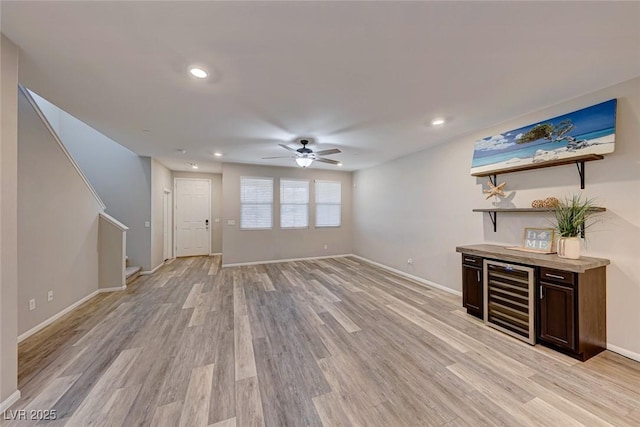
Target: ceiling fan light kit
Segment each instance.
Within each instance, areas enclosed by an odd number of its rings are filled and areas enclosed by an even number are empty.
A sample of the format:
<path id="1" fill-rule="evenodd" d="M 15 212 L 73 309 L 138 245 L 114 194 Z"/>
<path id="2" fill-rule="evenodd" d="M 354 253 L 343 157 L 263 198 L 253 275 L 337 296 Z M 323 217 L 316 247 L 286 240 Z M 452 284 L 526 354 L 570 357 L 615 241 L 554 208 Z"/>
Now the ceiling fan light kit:
<path id="1" fill-rule="evenodd" d="M 314 161 L 342 166 L 341 162 L 319 156 L 329 155 L 341 153 L 341 150 L 337 149 L 328 149 L 315 152 L 307 147 L 310 142 L 310 138 L 300 138 L 295 141 L 302 144 L 302 148 L 294 149 L 284 144 L 277 144 L 281 147 L 296 154 L 290 157 L 294 159 L 296 163 L 299 167 L 305 168 L 309 167 Z M 285 158 L 289 156 L 278 156 L 276 157 L 266 157 L 262 159 L 265 159 Z"/>
<path id="2" fill-rule="evenodd" d="M 311 165 L 312 164 L 314 159 L 307 157 L 298 157 L 294 159 L 296 160 L 294 161 L 298 164 L 297 165 L 303 168 L 305 168 Z"/>

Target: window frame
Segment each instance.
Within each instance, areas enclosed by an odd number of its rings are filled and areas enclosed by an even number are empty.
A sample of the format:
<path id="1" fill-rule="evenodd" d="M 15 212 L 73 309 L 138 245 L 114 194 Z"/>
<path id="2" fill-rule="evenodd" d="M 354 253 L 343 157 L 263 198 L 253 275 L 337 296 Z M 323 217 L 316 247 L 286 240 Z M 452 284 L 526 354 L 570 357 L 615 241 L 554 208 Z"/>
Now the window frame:
<path id="1" fill-rule="evenodd" d="M 274 189 L 275 179 L 272 177 L 240 176 L 239 184 L 240 186 L 239 198 L 240 200 L 240 212 L 239 229 L 242 231 L 249 231 L 272 230 L 274 229 L 274 207 L 275 191 Z M 242 201 L 243 196 L 242 191 L 243 186 L 242 183 L 243 179 L 265 180 L 269 180 L 271 183 L 271 203 L 246 203 Z M 264 205 L 270 205 L 270 223 L 269 227 L 243 227 L 243 205 L 253 205 L 257 206 Z"/>
<path id="2" fill-rule="evenodd" d="M 315 228 L 338 228 L 342 227 L 342 181 L 326 180 L 314 180 L 314 200 L 315 204 L 314 215 L 315 213 L 314 224 Z M 320 203 L 318 200 L 319 191 L 318 190 L 318 185 L 323 183 L 330 183 L 339 185 L 340 193 L 340 203 Z M 318 206 L 339 206 L 339 216 L 337 225 L 318 225 Z"/>
<path id="3" fill-rule="evenodd" d="M 283 178 L 279 178 L 279 192 L 280 190 L 279 199 L 279 219 L 280 229 L 286 230 L 305 229 L 310 229 L 310 216 L 311 196 L 310 194 L 311 188 L 309 179 Z M 307 199 L 306 203 L 283 203 L 282 196 L 283 198 L 283 189 L 282 185 L 283 181 L 299 182 L 303 182 L 307 184 L 307 191 L 306 193 Z M 282 225 L 283 217 L 283 211 L 282 207 L 286 205 L 299 206 L 307 206 L 306 219 L 306 226 L 288 226 L 286 227 Z"/>

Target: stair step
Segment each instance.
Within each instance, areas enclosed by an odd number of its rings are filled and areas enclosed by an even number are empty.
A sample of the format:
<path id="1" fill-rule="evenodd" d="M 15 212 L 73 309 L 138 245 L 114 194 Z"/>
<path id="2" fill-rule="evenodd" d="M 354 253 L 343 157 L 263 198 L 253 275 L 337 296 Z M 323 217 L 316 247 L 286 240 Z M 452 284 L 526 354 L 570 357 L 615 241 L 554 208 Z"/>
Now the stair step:
<path id="1" fill-rule="evenodd" d="M 130 267 L 126 267 L 125 275 L 126 277 L 126 283 L 128 284 L 134 280 L 139 276 L 141 271 L 141 267 L 137 266 L 132 266 Z"/>

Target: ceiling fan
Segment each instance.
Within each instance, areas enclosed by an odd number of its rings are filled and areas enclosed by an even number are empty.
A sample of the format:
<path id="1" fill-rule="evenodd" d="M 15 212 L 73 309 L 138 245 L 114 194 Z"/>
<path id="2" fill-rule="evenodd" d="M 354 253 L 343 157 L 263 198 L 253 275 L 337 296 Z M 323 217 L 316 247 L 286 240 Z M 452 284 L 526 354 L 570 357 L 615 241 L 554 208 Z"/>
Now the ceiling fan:
<path id="1" fill-rule="evenodd" d="M 305 168 L 311 165 L 315 161 L 337 165 L 339 165 L 340 161 L 325 158 L 321 156 L 336 154 L 341 153 L 341 150 L 335 148 L 315 152 L 306 146 L 313 141 L 311 138 L 300 138 L 295 141 L 303 145 L 302 147 L 297 149 L 292 148 L 284 144 L 277 144 L 281 147 L 296 154 L 295 155 L 270 157 L 263 157 L 263 159 L 294 158 L 299 167 Z"/>

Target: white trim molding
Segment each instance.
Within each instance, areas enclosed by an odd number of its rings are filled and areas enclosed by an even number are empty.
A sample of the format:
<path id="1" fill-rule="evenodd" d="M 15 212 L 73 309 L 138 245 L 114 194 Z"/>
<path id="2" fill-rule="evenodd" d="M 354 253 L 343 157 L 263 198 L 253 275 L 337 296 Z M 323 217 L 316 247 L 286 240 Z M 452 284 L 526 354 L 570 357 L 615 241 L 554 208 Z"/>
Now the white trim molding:
<path id="1" fill-rule="evenodd" d="M 8 398 L 1 402 L 0 403 L 0 414 L 2 414 L 7 410 L 15 403 L 20 399 L 21 395 L 21 394 L 20 390 L 16 390 L 15 392 L 11 394 Z"/>
<path id="2" fill-rule="evenodd" d="M 147 275 L 151 275 L 153 274 L 164 265 L 165 265 L 165 263 L 164 261 L 151 270 L 147 271 L 148 270 L 142 271 L 141 270 L 139 274 L 143 276 Z"/>
<path id="3" fill-rule="evenodd" d="M 640 353 L 633 352 L 624 348 L 607 343 L 607 349 L 611 351 L 619 354 L 623 356 L 639 362 L 640 362 Z"/>
<path id="4" fill-rule="evenodd" d="M 101 199 L 98 194 L 85 175 L 75 160 L 71 155 L 59 137 L 59 136 L 45 116 L 36 102 L 31 95 L 31 92 L 23 86 L 19 84 L 19 89 L 31 105 L 59 146 L 88 188 L 96 200 L 103 210 L 107 208 Z"/>
<path id="5" fill-rule="evenodd" d="M 123 286 L 118 286 L 106 288 L 103 288 L 99 289 L 97 293 L 105 293 L 122 291 L 127 289 L 127 286 L 125 285 L 121 285 Z"/>
<path id="6" fill-rule="evenodd" d="M 130 229 L 128 227 L 116 219 L 109 215 L 103 212 L 99 212 L 99 216 L 116 227 L 122 231 L 126 231 Z"/>
<path id="7" fill-rule="evenodd" d="M 95 291 L 79 300 L 56 314 L 20 335 L 18 337 L 17 341 L 19 343 L 48 326 L 54 322 L 72 311 L 84 303 L 101 293 L 115 292 L 125 290 L 127 286 L 122 286 L 120 287 L 103 288 Z"/>
<path id="8" fill-rule="evenodd" d="M 353 254 L 353 257 L 360 260 L 374 265 L 389 271 L 397 275 L 405 277 L 417 282 L 455 295 L 460 296 L 462 295 L 461 291 L 456 290 L 420 277 L 402 271 L 357 255 Z"/>
<path id="9" fill-rule="evenodd" d="M 222 253 L 220 252 L 218 253 L 210 253 L 209 256 L 213 256 L 222 255 Z"/>
<path id="10" fill-rule="evenodd" d="M 322 259 L 337 258 L 353 256 L 352 254 L 339 254 L 335 255 L 323 256 L 313 257 L 295 258 L 287 259 L 269 260 L 250 262 L 240 263 L 222 264 L 222 268 L 229 267 L 233 267 L 251 265 L 269 264 L 276 263 L 292 262 L 296 261 L 313 260 Z"/>

